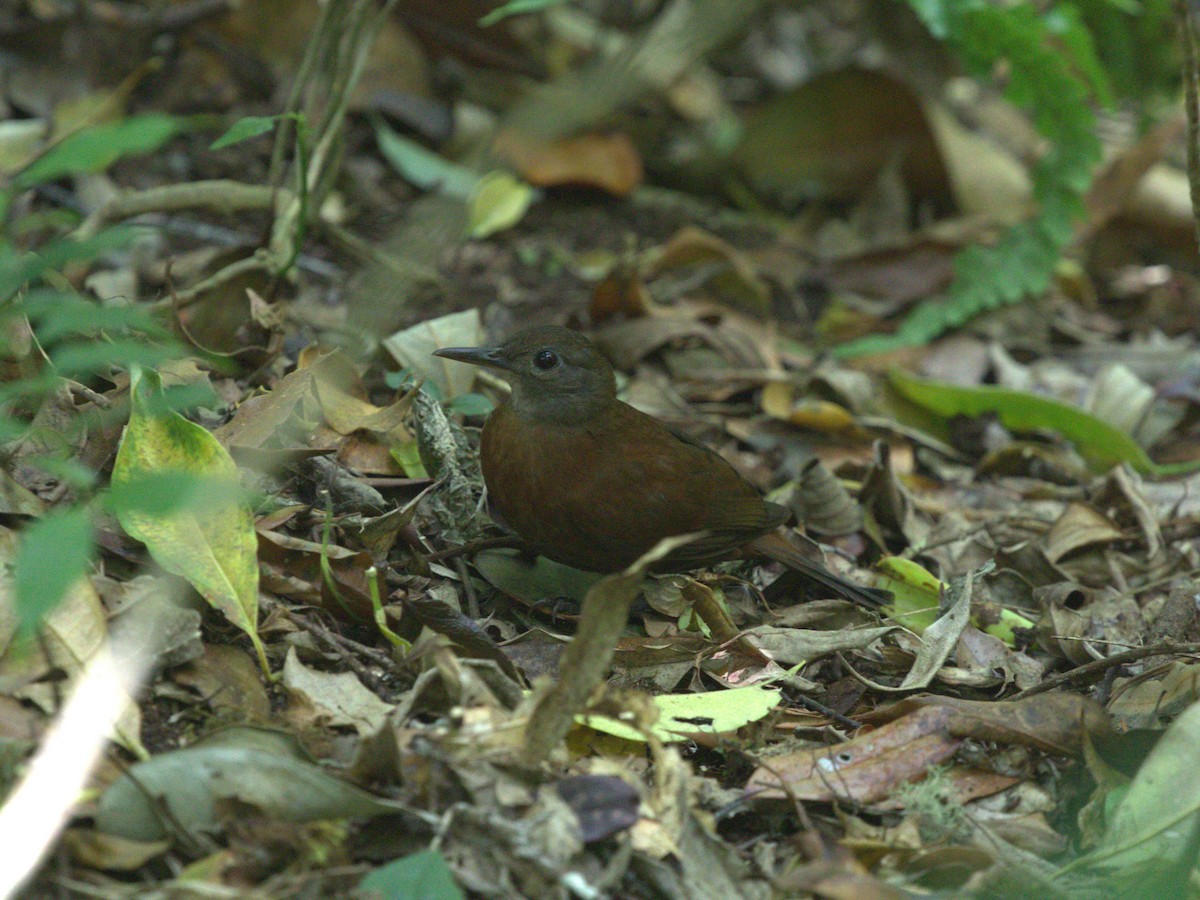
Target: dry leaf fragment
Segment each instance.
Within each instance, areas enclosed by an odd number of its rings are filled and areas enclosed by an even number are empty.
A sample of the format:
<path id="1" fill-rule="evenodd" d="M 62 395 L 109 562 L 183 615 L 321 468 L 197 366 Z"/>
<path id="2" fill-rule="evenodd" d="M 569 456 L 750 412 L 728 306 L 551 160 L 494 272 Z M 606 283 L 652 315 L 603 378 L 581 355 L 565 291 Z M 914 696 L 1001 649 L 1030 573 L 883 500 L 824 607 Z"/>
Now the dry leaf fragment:
<path id="1" fill-rule="evenodd" d="M 361 551 L 354 551 L 331 543 L 327 545 L 258 528 L 258 556 L 263 566 L 264 578 L 271 578 L 273 590 L 303 602 L 315 603 L 335 615 L 359 621 L 371 621 L 373 614 L 366 571 L 373 563 L 368 553 Z"/>
<path id="2" fill-rule="evenodd" d="M 271 717 L 271 703 L 252 658 L 240 648 L 229 645 L 205 645 L 203 656 L 172 672 L 172 681 L 193 691 L 212 709 L 245 722 L 265 722 Z"/>
<path id="3" fill-rule="evenodd" d="M 745 788 L 746 795 L 775 798 L 788 796 L 819 801 L 847 800 L 873 804 L 888 798 L 898 785 L 924 777 L 929 767 L 949 759 L 965 739 L 1022 745 L 1061 755 L 1079 754 L 1084 733 L 1097 734 L 1107 731 L 1108 721 L 1102 707 L 1086 698 L 1064 693 L 1048 693 L 1017 701 L 971 701 L 928 695 L 906 699 L 865 717 L 866 721 L 885 723 L 851 740 L 834 746 L 770 757 L 754 772 Z"/>
<path id="4" fill-rule="evenodd" d="M 1084 733 L 1094 738 L 1109 733 L 1109 719 L 1102 706 L 1089 698 L 1066 692 L 1048 692 L 1015 701 L 978 701 L 925 694 L 910 697 L 859 718 L 868 723 L 889 722 L 919 709 L 938 708 L 948 713 L 945 723 L 949 733 L 957 737 L 1031 747 L 1049 753 L 1066 756 L 1080 754 Z"/>
<path id="5" fill-rule="evenodd" d="M 375 816 L 402 811 L 403 807 L 332 777 L 305 757 L 295 739 L 290 735 L 242 726 L 215 733 L 184 749 L 165 752 L 135 765 L 102 794 L 96 812 L 97 829 L 105 833 L 140 841 L 157 841 L 169 835 L 168 821 L 191 831 L 208 832 L 218 828 L 222 804 L 234 800 L 253 806 L 269 816 L 295 822 L 359 816 Z M 170 817 L 159 812 L 164 805 Z"/>
<path id="6" fill-rule="evenodd" d="M 1044 537 L 1044 552 L 1049 561 L 1056 564 L 1073 552 L 1083 548 L 1116 541 L 1123 539 L 1123 532 L 1109 518 L 1086 504 L 1072 501 Z"/>
<path id="7" fill-rule="evenodd" d="M 675 269 L 707 267 L 713 271 L 709 279 L 719 301 L 757 318 L 764 318 L 770 313 L 771 291 L 749 258 L 724 240 L 695 226 L 686 226 L 658 249 L 646 266 L 645 277 L 650 278 Z"/>
<path id="8" fill-rule="evenodd" d="M 830 802 L 838 799 L 861 803 L 872 803 L 886 799 L 900 785 L 924 776 L 930 767 L 950 758 L 963 742 L 947 733 L 948 718 L 943 710 L 927 709 L 918 711 L 842 744 L 770 757 L 754 772 L 745 788 L 746 795 L 761 798 L 778 798 L 793 796 L 798 799 Z"/>
<path id="9" fill-rule="evenodd" d="M 299 447 L 305 446 L 304 437 L 318 421 L 313 383 L 331 353 L 304 368 L 300 368 L 283 377 L 272 391 L 249 398 L 241 404 L 231 420 L 214 431 L 214 435 L 232 452 L 237 448 L 255 449 L 293 445 Z"/>
<path id="10" fill-rule="evenodd" d="M 643 169 L 640 155 L 628 136 L 619 133 L 609 134 L 590 133 L 549 141 L 540 141 L 509 129 L 499 133 L 493 148 L 498 155 L 512 164 L 530 183 L 540 186 L 578 185 L 600 189 L 615 196 L 626 196 L 642 181 Z"/>
<path id="11" fill-rule="evenodd" d="M 787 204 L 814 198 L 854 199 L 862 196 L 882 169 L 899 158 L 909 193 L 945 209 L 951 204 L 951 187 L 940 152 L 915 92 L 906 84 L 882 72 L 850 67 L 820 74 L 798 88 L 764 102 L 745 117 L 745 134 L 732 159 L 735 166 L 760 193 Z"/>
<path id="12" fill-rule="evenodd" d="M 353 672 L 334 673 L 321 671 L 305 666 L 298 658 L 295 647 L 291 647 L 283 667 L 282 684 L 290 692 L 304 699 L 315 709 L 326 724 L 333 727 L 350 726 L 362 736 L 378 731 L 392 711 L 392 706 L 367 689 Z"/>

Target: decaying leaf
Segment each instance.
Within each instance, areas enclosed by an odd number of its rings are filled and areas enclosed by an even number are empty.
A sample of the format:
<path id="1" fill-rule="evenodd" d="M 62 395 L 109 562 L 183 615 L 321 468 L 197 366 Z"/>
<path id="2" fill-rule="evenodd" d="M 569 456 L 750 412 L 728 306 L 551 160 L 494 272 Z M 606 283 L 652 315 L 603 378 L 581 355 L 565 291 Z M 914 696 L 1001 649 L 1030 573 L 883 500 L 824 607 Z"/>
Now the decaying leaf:
<path id="1" fill-rule="evenodd" d="M 5 693 L 34 703 L 50 713 L 58 706 L 59 690 L 44 679 L 55 669 L 62 669 L 72 681 L 79 676 L 88 662 L 106 643 L 108 636 L 105 612 L 94 588 L 85 577 L 74 582 L 59 604 L 42 620 L 40 641 L 23 641 L 19 644 L 9 644 L 6 639 L 0 655 L 0 689 Z M 129 699 L 115 726 L 113 739 L 142 759 L 149 755 L 141 742 L 141 713 L 136 703 Z M 3 631 L 5 611 L 13 610 L 11 578 L 0 578 L 0 637 Z"/>
<path id="2" fill-rule="evenodd" d="M 368 793 L 330 775 L 304 757 L 293 737 L 277 732 L 241 727 L 228 729 L 183 749 L 161 753 L 132 767 L 103 793 L 98 805 L 95 822 L 101 832 L 137 841 L 157 841 L 172 834 L 176 826 L 192 831 L 210 831 L 220 825 L 222 805 L 234 802 L 248 804 L 267 815 L 298 823 L 318 819 L 384 815 L 402 810 L 401 806 Z M 166 815 L 160 814 L 157 804 L 163 803 Z"/>
<path id="3" fill-rule="evenodd" d="M 134 703 L 113 690 L 100 703 L 112 740 L 83 794 L 73 785 L 47 817 L 76 820 L 55 846 L 24 850 L 35 817 L 0 806 L 6 861 L 50 859 L 23 889 L 0 864 L 0 890 L 339 896 L 622 894 L 704 898 L 965 896 L 1186 896 L 1194 886 L 1198 822 L 1189 769 L 1200 678 L 1196 569 L 1200 482 L 1200 298 L 1181 113 L 1160 124 L 1159 94 L 1177 90 L 1179 30 L 1194 3 L 770 4 L 721 0 L 623 3 L 262 0 L 258 3 L 101 4 L 82 18 L 63 0 L 38 0 L 0 26 L 6 102 L 27 120 L 0 122 L 0 166 L 13 184 L 0 253 L 0 773 L 32 771 L 90 659 L 141 657 L 154 671 Z M 831 572 L 869 568 L 895 598 L 882 612 L 819 599 L 769 561 L 741 558 L 672 577 L 590 576 L 495 548 L 477 458 L 481 425 L 507 394 L 501 377 L 429 355 L 436 347 L 491 345 L 534 323 L 586 329 L 614 365 L 618 397 L 717 451 L 771 501 L 790 508 L 789 539 L 810 535 Z M 284 728 L 304 741 L 245 728 L 196 740 L 228 721 Z M 1097 131 L 1093 113 L 1112 93 L 1123 111 Z M 169 35 L 170 66 L 143 61 Z M 254 498 L 255 534 L 231 457 Z M 263 679 L 264 656 L 282 665 L 279 684 Z M 636 461 L 636 445 L 603 450 Z"/>
<path id="4" fill-rule="evenodd" d="M 377 731 L 393 708 L 366 688 L 352 672 L 326 673 L 307 667 L 300 661 L 293 647 L 286 658 L 282 674 L 282 684 L 289 691 L 304 698 L 331 727 L 349 726 L 364 735 Z"/>
<path id="5" fill-rule="evenodd" d="M 481 341 L 481 324 L 478 310 L 472 309 L 424 322 L 383 339 L 383 346 L 399 365 L 433 382 L 445 399 L 467 394 L 477 374 L 475 367 L 463 366 L 432 355 L 434 350 L 445 347 L 479 345 Z"/>
<path id="6" fill-rule="evenodd" d="M 1078 696 L 1046 694 L 1015 702 L 984 702 L 929 696 L 903 701 L 881 711 L 873 719 L 886 723 L 843 744 L 765 758 L 744 788 L 748 796 L 763 797 L 793 796 L 802 799 L 830 801 L 839 799 L 868 803 L 880 802 L 893 794 L 899 785 L 925 776 L 929 767 L 950 759 L 966 738 L 1024 745 L 1059 754 L 1079 753 L 1084 732 L 1104 727 L 1104 713 Z"/>

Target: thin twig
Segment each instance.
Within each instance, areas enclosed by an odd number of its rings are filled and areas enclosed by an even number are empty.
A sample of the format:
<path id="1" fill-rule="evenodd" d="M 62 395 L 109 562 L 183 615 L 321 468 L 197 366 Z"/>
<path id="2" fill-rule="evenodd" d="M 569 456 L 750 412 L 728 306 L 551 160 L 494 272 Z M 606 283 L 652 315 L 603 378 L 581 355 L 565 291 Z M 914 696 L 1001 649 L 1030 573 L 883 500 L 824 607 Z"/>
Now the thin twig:
<path id="1" fill-rule="evenodd" d="M 467 601 L 467 615 L 472 619 L 477 621 L 480 617 L 480 609 L 477 595 L 471 581 L 465 560 L 461 556 L 454 559 L 456 570 L 462 582 L 464 591 Z"/>
<path id="2" fill-rule="evenodd" d="M 148 308 L 153 310 L 164 309 L 180 309 L 192 304 L 207 292 L 212 291 L 246 275 L 257 272 L 264 272 L 269 274 L 273 271 L 268 252 L 260 249 L 251 256 L 233 262 L 208 277 L 186 289 L 178 291 L 172 295 L 148 304 Z"/>
<path id="3" fill-rule="evenodd" d="M 270 210 L 281 198 L 285 202 L 290 199 L 290 194 L 259 185 L 248 184 L 232 180 L 217 179 L 126 191 L 118 194 L 97 208 L 76 230 L 73 236 L 78 240 L 93 236 L 110 223 L 148 213 L 176 212 L 187 209 L 208 209 L 228 216 L 244 210 Z"/>
<path id="4" fill-rule="evenodd" d="M 312 36 L 306 44 L 304 55 L 293 77 L 288 97 L 284 105 L 284 115 L 280 117 L 279 126 L 276 132 L 267 181 L 275 190 L 282 188 L 289 152 L 292 148 L 297 123 L 290 115 L 303 113 L 303 100 L 305 92 L 314 77 L 324 44 L 320 38 L 327 33 L 329 18 L 338 11 L 338 4 L 319 4 L 320 16 L 312 31 Z"/>
<path id="5" fill-rule="evenodd" d="M 1080 666 L 1067 672 L 1053 676 L 1038 684 L 1017 693 L 1009 699 L 1017 700 L 1052 690 L 1065 685 L 1089 681 L 1112 668 L 1155 656 L 1164 655 L 1184 655 L 1200 653 L 1200 643 L 1180 643 L 1168 640 L 1115 654 Z"/>
<path id="6" fill-rule="evenodd" d="M 799 693 L 792 698 L 794 702 L 810 711 L 826 717 L 844 728 L 855 731 L 862 728 L 862 723 L 843 714 L 803 693 Z"/>
<path id="7" fill-rule="evenodd" d="M 397 663 L 386 653 L 360 643 L 327 626 L 316 617 L 305 617 L 305 626 L 314 636 L 343 653 L 342 659 L 366 685 L 377 693 L 387 691 L 379 676 L 358 659 L 358 655 L 364 656 L 388 673 L 395 673 Z"/>

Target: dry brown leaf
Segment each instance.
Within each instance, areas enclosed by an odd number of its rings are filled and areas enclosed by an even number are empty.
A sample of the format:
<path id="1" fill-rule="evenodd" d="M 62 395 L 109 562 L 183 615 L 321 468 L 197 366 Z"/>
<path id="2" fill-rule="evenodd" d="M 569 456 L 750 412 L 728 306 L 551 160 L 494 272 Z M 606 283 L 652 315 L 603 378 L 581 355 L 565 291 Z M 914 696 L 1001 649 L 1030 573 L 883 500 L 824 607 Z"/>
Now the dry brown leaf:
<path id="1" fill-rule="evenodd" d="M 366 571 L 373 563 L 367 552 L 350 550 L 333 544 L 326 545 L 258 528 L 258 551 L 263 570 L 264 585 L 270 583 L 271 589 L 304 602 L 316 603 L 335 615 L 361 621 L 372 621 L 373 613 Z M 328 584 L 322 570 L 322 559 L 327 563 L 334 585 Z"/>
<path id="2" fill-rule="evenodd" d="M 746 796 L 758 798 L 786 798 L 829 802 L 839 800 L 862 803 L 874 803 L 888 798 L 900 785 L 924 777 L 930 767 L 942 763 L 953 755 L 963 741 L 950 735 L 948 727 L 949 716 L 945 710 L 930 708 L 920 710 L 844 743 L 833 746 L 778 755 L 763 759 L 745 787 Z"/>
<path id="3" fill-rule="evenodd" d="M 271 705 L 254 659 L 244 651 L 234 646 L 205 644 L 203 657 L 192 661 L 172 672 L 172 681 L 191 689 L 213 710 L 234 716 L 239 721 L 252 722 L 267 722 L 271 715 Z"/>
<path id="4" fill-rule="evenodd" d="M 640 155 L 628 136 L 619 133 L 607 134 L 590 133 L 551 141 L 539 141 L 508 129 L 498 135 L 493 148 L 497 155 L 511 163 L 526 180 L 537 186 L 576 185 L 600 189 L 615 196 L 626 196 L 643 180 L 643 169 Z"/>
<path id="5" fill-rule="evenodd" d="M 1077 502 L 1071 502 L 1044 537 L 1044 552 L 1049 562 L 1057 564 L 1070 554 L 1083 548 L 1114 542 L 1123 539 L 1123 532 L 1109 518 L 1090 506 Z"/>
<path id="6" fill-rule="evenodd" d="M 769 285 L 760 277 L 752 261 L 726 241 L 698 227 L 688 225 L 653 253 L 646 265 L 644 274 L 647 278 L 682 269 L 693 270 L 706 268 L 712 271 L 707 278 L 717 300 L 751 316 L 764 319 L 769 313 L 771 294 Z"/>
<path id="7" fill-rule="evenodd" d="M 918 98 L 908 85 L 882 72 L 849 68 L 820 74 L 797 89 L 764 102 L 745 117 L 745 135 L 734 156 L 734 165 L 761 195 L 792 204 L 801 199 L 824 198 L 851 200 L 860 197 L 889 162 L 899 158 L 909 193 L 949 208 L 951 189 L 942 158 Z"/>

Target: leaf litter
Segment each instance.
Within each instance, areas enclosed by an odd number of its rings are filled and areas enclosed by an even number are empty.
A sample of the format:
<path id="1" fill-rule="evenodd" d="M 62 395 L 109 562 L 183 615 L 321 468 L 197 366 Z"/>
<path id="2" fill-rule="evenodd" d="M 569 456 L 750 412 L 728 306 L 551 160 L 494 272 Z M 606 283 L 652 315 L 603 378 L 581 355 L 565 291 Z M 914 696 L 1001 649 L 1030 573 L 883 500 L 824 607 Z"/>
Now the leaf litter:
<path id="1" fill-rule="evenodd" d="M 513 81 L 531 76 L 511 46 L 534 47 L 520 16 L 485 30 L 448 3 L 439 30 L 421 26 L 419 3 L 374 18 L 367 3 L 298 14 L 295 29 L 268 28 L 257 10 L 196 11 L 180 30 L 215 28 L 267 74 L 248 80 L 208 35 L 157 81 L 98 52 L 80 82 L 51 67 L 13 96 L 27 113 L 87 137 L 34 149 L 29 133 L 0 129 L 0 167 L 27 189 L 24 211 L 66 208 L 80 218 L 79 238 L 136 215 L 156 230 L 106 254 L 46 248 L 53 283 L 87 285 L 95 309 L 155 308 L 183 348 L 181 360 L 134 365 L 128 323 L 98 316 L 86 337 L 103 349 L 53 349 L 65 379 L 7 410 L 0 581 L 0 723 L 6 760 L 24 761 L 111 635 L 117 647 L 136 644 L 150 661 L 107 736 L 111 743 L 72 810 L 55 867 L 42 867 L 29 896 L 85 883 L 98 896 L 127 896 L 133 884 L 168 892 L 194 882 L 267 896 L 909 896 L 934 889 L 1014 897 L 1022 878 L 1049 896 L 1118 895 L 1140 876 L 1169 891 L 1195 868 L 1195 795 L 1189 777 L 1197 688 L 1195 303 L 1193 261 L 1142 254 L 1113 234 L 1144 234 L 1166 247 L 1182 222 L 1166 149 L 1179 134 L 1169 126 L 1117 148 L 1089 195 L 1078 235 L 1092 255 L 1035 296 L 980 317 L 933 343 L 861 359 L 831 356 L 840 342 L 883 329 L 932 293 L 945 290 L 961 250 L 1028 214 L 1027 130 L 979 105 L 985 125 L 919 83 L 850 67 L 776 93 L 743 117 L 744 143 L 716 178 L 722 130 L 736 120 L 723 90 L 759 82 L 786 56 L 756 62 L 712 46 L 726 36 L 753 47 L 796 11 L 695 7 L 704 39 L 685 40 L 673 6 L 631 40 L 571 5 L 535 10 L 559 65 L 542 90 L 454 106 L 409 65 L 372 68 L 365 38 L 375 35 L 378 59 L 468 62 Z M 493 339 L 528 323 L 585 325 L 620 371 L 622 396 L 715 449 L 796 516 L 827 567 L 892 591 L 881 615 L 813 594 L 786 573 L 738 561 L 676 579 L 598 579 L 534 560 L 504 542 L 487 518 L 476 458 L 478 427 L 504 385 L 428 354 Z M 30 380 L 46 368 L 23 314 L 1 321 L 6 381 Z M 54 529 L 55 515 L 89 521 L 95 553 L 72 566 L 51 539 L 84 546 L 76 531 Z M 64 598 L 32 634 L 20 625 L 28 600 L 47 585 Z M 28 39 L 72 27 L 51 3 L 22 24 Z M 236 478 L 242 488 L 188 501 L 189 479 Z M 218 111 L 253 126 L 227 132 L 175 113 Z M 296 117 L 260 116 L 295 76 Z M 113 9 L 101 29 L 122 36 L 146 26 Z M 183 416 L 169 407 L 172 389 L 203 388 Z M 789 128 L 837 110 L 838 128 Z M 455 117 L 456 143 L 427 139 Z M 854 104 L 863 84 L 879 85 L 870 103 Z M 647 48 L 670 47 L 657 69 Z"/>

